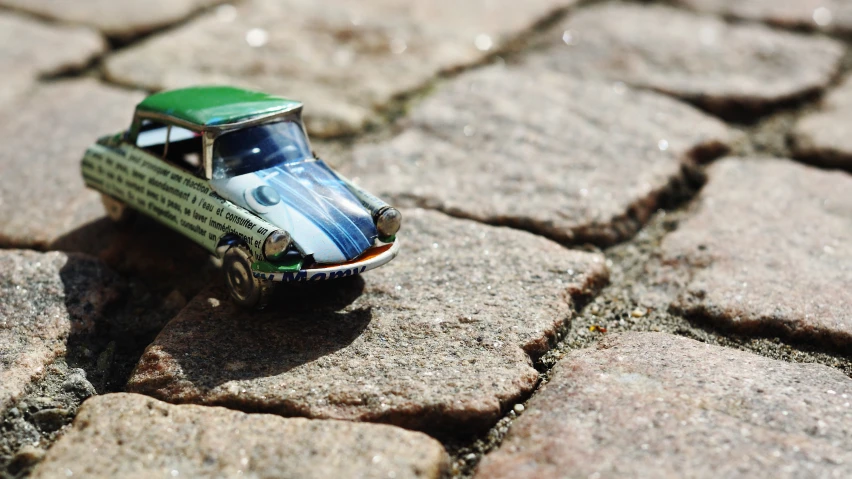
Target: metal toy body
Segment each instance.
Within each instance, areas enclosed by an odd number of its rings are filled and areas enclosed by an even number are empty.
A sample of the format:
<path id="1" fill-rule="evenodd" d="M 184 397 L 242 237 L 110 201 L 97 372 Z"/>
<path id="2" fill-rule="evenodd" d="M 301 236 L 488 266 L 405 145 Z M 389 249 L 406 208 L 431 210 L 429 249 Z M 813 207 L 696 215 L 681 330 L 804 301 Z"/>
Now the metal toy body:
<path id="1" fill-rule="evenodd" d="M 154 94 L 138 105 L 129 131 L 100 139 L 88 149 L 82 161 L 82 172 L 86 185 L 102 193 L 108 214 L 118 221 L 134 210 L 149 215 L 222 258 L 227 284 L 235 301 L 246 306 L 263 307 L 269 298 L 272 282 L 325 280 L 359 274 L 391 261 L 399 251 L 395 238 L 401 218 L 397 210 L 343 178 L 312 153 L 301 118 L 301 103 L 261 93 L 229 87 L 196 87 Z"/>

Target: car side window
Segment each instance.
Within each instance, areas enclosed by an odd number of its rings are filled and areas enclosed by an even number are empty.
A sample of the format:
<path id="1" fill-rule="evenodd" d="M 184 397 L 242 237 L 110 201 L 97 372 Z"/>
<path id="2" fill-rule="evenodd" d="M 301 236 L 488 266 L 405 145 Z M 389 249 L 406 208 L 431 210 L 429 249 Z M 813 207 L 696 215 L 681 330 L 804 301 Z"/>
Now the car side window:
<path id="1" fill-rule="evenodd" d="M 143 120 L 136 142 L 136 146 L 171 163 L 195 174 L 199 174 L 202 166 L 202 139 L 200 134 L 187 129 L 150 120 Z"/>

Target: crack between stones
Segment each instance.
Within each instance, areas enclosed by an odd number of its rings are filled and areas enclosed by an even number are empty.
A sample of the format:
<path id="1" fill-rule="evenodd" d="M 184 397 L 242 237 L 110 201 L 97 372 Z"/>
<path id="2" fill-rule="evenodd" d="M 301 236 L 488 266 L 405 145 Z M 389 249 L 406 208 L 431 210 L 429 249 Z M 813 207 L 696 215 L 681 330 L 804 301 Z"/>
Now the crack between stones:
<path id="1" fill-rule="evenodd" d="M 701 96 L 685 97 L 666 90 L 642 85 L 631 84 L 631 88 L 662 94 L 690 105 L 709 115 L 735 126 L 753 126 L 769 117 L 779 113 L 801 110 L 818 103 L 825 92 L 835 87 L 850 69 L 850 43 L 852 43 L 852 32 L 845 34 L 834 32 L 823 32 L 816 29 L 778 25 L 768 21 L 743 19 L 730 15 L 701 12 L 671 0 L 618 0 L 624 3 L 643 6 L 656 4 L 670 7 L 677 10 L 719 19 L 732 26 L 743 25 L 761 25 L 779 32 L 797 33 L 805 36 L 830 38 L 844 44 L 846 49 L 843 61 L 824 87 L 817 86 L 802 92 L 790 94 L 768 105 L 755 108 L 746 106 L 748 98 L 731 98 L 724 101 L 724 107 L 711 108 Z M 576 9 L 583 8 L 602 3 L 609 3 L 614 0 L 592 0 L 575 5 Z M 526 52 L 547 48 L 545 44 L 535 48 L 527 48 Z M 539 38 L 551 32 L 537 32 Z"/>
<path id="2" fill-rule="evenodd" d="M 767 357 L 794 362 L 817 362 L 841 370 L 852 378 L 852 358 L 843 357 L 844 351 L 811 341 L 789 341 L 777 337 L 777 331 L 768 331 L 767 335 L 755 336 L 753 330 L 747 331 L 715 326 L 705 321 L 696 322 L 700 314 L 687 314 L 670 306 L 674 296 L 667 297 L 650 306 L 640 304 L 636 289 L 648 283 L 648 268 L 665 268 L 660 255 L 660 244 L 666 236 L 677 229 L 679 223 L 692 214 L 692 203 L 686 203 L 672 211 L 660 210 L 632 241 L 606 249 L 607 263 L 611 270 L 611 282 L 583 308 L 571 324 L 568 336 L 540 360 L 538 367 L 546 371 L 567 352 L 587 347 L 597 342 L 597 336 L 619 331 L 662 331 L 755 353 Z M 596 325 L 603 326 L 607 332 L 583 335 L 580 331 Z M 686 285 L 700 266 L 692 265 L 682 271 L 688 274 Z M 600 305 L 611 302 L 615 307 L 606 308 Z M 646 309 L 644 313 L 634 314 L 637 309 Z M 675 287 L 679 292 L 683 289 L 680 284 Z"/>
<path id="3" fill-rule="evenodd" d="M 392 128 L 395 123 L 406 115 L 414 105 L 426 97 L 442 83 L 449 81 L 465 73 L 489 66 L 498 63 L 507 63 L 520 56 L 526 54 L 533 48 L 530 42 L 535 38 L 538 32 L 549 30 L 573 11 L 591 4 L 597 3 L 603 0 L 581 0 L 577 4 L 560 8 L 539 19 L 527 28 L 513 36 L 500 48 L 484 56 L 478 61 L 472 63 L 441 71 L 434 77 L 425 81 L 420 87 L 393 97 L 387 105 L 375 110 L 378 115 L 381 129 Z M 342 137 L 327 137 L 328 140 L 343 139 L 354 139 L 362 137 L 369 132 L 360 132 Z"/>
<path id="4" fill-rule="evenodd" d="M 609 276 L 604 280 L 596 283 L 592 282 L 586 285 L 577 292 L 565 291 L 566 301 L 570 302 L 572 309 L 572 315 L 564 320 L 557 328 L 552 337 L 548 337 L 546 350 L 539 353 L 522 348 L 539 374 L 536 384 L 529 392 L 522 393 L 514 402 L 501 402 L 501 409 L 507 412 L 483 435 L 468 437 L 444 439 L 442 443 L 451 457 L 451 478 L 472 478 L 475 469 L 482 457 L 489 452 L 498 448 L 508 432 L 510 425 L 523 412 L 516 409 L 518 405 L 522 406 L 533 397 L 546 382 L 549 369 L 542 368 L 540 360 L 543 356 L 553 350 L 556 345 L 562 342 L 570 330 L 572 321 L 586 305 L 604 288 L 608 286 Z"/>
<path id="5" fill-rule="evenodd" d="M 514 216 L 492 215 L 483 217 L 469 214 L 464 210 L 445 206 L 438 200 L 412 194 L 400 197 L 405 201 L 411 201 L 415 207 L 436 210 L 453 217 L 475 221 L 488 225 L 510 227 L 548 238 L 566 247 L 590 250 L 609 247 L 630 239 L 647 224 L 647 219 L 658 209 L 672 209 L 692 201 L 706 182 L 705 165 L 729 152 L 728 146 L 714 141 L 696 146 L 684 154 L 679 174 L 671 177 L 668 182 L 641 198 L 636 199 L 623 213 L 612 217 L 606 222 L 592 222 L 586 225 L 579 225 L 572 227 L 567 231 L 561 228 L 553 228 L 535 219 Z M 421 131 L 442 141 L 451 142 L 449 138 L 424 125 L 417 125 Z"/>
<path id="6" fill-rule="evenodd" d="M 722 318 L 706 305 L 692 303 L 687 299 L 684 304 L 676 305 L 673 301 L 668 308 L 668 312 L 684 319 L 693 325 L 709 333 L 714 333 L 725 337 L 759 339 L 781 342 L 802 351 L 826 355 L 850 362 L 850 367 L 841 368 L 848 376 L 852 377 L 852 358 L 846 358 L 852 341 L 852 334 L 821 327 L 803 328 L 793 320 L 764 314 L 751 319 Z M 706 262 L 690 262 L 684 259 L 678 259 L 677 262 L 665 265 L 682 272 L 686 277 L 679 296 L 689 295 L 687 288 L 692 282 L 698 272 L 712 266 L 714 260 L 710 259 Z M 689 338 L 693 335 L 683 334 Z"/>
<path id="7" fill-rule="evenodd" d="M 8 6 L 0 6 L 0 11 L 10 12 L 33 19 L 48 25 L 64 26 L 73 25 L 87 28 L 98 34 L 106 44 L 105 51 L 91 59 L 85 66 L 69 68 L 41 75 L 37 79 L 42 82 L 48 82 L 87 77 L 97 78 L 99 82 L 105 85 L 132 91 L 146 91 L 153 94 L 153 91 L 131 83 L 121 82 L 108 78 L 103 68 L 104 61 L 112 55 L 121 51 L 135 46 L 152 37 L 170 32 L 183 26 L 227 3 L 234 5 L 244 3 L 248 0 L 218 0 L 216 3 L 194 11 L 182 19 L 139 33 L 127 36 L 106 34 L 95 27 L 82 23 L 71 23 L 51 18 L 48 16 Z"/>
<path id="8" fill-rule="evenodd" d="M 565 326 L 556 345 L 535 361 L 535 366 L 539 373 L 539 380 L 534 390 L 516 404 L 525 405 L 548 381 L 553 367 L 569 353 L 594 346 L 603 336 L 616 332 L 641 331 L 665 332 L 707 343 L 744 351 L 787 362 L 818 363 L 840 370 L 852 378 L 852 358 L 844 357 L 840 351 L 828 351 L 813 344 L 788 342 L 772 336 L 756 337 L 700 323 L 670 310 L 667 304 L 661 304 L 657 307 L 645 308 L 637 301 L 631 289 L 646 276 L 646 266 L 659 264 L 660 242 L 670 233 L 677 229 L 678 223 L 690 215 L 691 203 L 685 203 L 670 211 L 660 209 L 638 235 L 629 241 L 606 249 L 607 263 L 611 271 L 610 283 L 583 304 L 577 304 L 577 312 Z M 508 411 L 488 433 L 468 441 L 446 442 L 445 446 L 451 454 L 454 470 L 453 478 L 468 479 L 472 476 L 477 464 L 485 454 L 500 447 L 513 421 L 520 416 L 511 406 Z"/>
<path id="9" fill-rule="evenodd" d="M 539 19 L 527 28 L 512 37 L 499 49 L 491 52 L 475 62 L 443 70 L 427 80 L 420 86 L 392 97 L 388 104 L 374 109 L 375 121 L 360 131 L 346 134 L 327 136 L 313 134 L 316 138 L 324 141 L 351 142 L 372 134 L 392 129 L 396 121 L 404 117 L 415 103 L 429 94 L 440 82 L 450 80 L 464 73 L 525 53 L 528 46 L 528 40 L 541 30 L 550 28 L 561 20 L 572 10 L 588 4 L 592 4 L 602 0 L 593 0 L 558 9 Z M 221 5 L 221 3 L 196 12 L 190 17 L 162 28 L 134 37 L 131 41 L 117 44 L 111 43 L 111 49 L 100 57 L 96 65 L 98 77 L 102 83 L 132 90 L 151 91 L 131 82 L 125 82 L 108 77 L 102 67 L 103 61 L 111 54 L 133 47 L 151 37 L 177 29 Z M 242 3 L 247 0 L 239 0 L 231 3 Z"/>
<path id="10" fill-rule="evenodd" d="M 803 117 L 820 109 L 824 96 L 839 85 L 852 71 L 852 43 L 848 40 L 843 40 L 846 49 L 841 66 L 830 83 L 821 91 L 813 94 L 805 99 L 800 99 L 781 106 L 749 123 L 740 123 L 728 122 L 732 126 L 740 128 L 745 134 L 745 142 L 740 143 L 731 151 L 732 155 L 745 157 L 766 156 L 795 159 L 812 167 L 827 170 L 852 171 L 852 167 L 845 168 L 841 166 L 826 164 L 823 158 L 803 156 L 794 152 L 793 138 L 792 133 L 795 126 Z"/>
<path id="11" fill-rule="evenodd" d="M 0 416 L 0 479 L 16 479 L 27 476 L 33 466 L 41 460 L 45 450 L 71 421 L 83 399 L 78 397 L 66 397 L 61 400 L 55 399 L 62 394 L 62 384 L 67 378 L 69 370 L 63 358 L 59 358 L 45 368 L 43 376 L 34 379 L 19 398 L 13 401 Z M 58 409 L 50 406 L 60 406 L 59 409 L 72 413 L 66 415 L 58 413 L 44 421 L 36 420 L 42 410 Z"/>
<path id="12" fill-rule="evenodd" d="M 146 91 L 146 89 L 130 84 L 125 84 L 107 79 L 102 67 L 105 59 L 115 53 L 134 46 L 151 37 L 177 29 L 212 11 L 226 3 L 238 5 L 248 0 L 218 0 L 216 3 L 194 11 L 182 19 L 139 33 L 126 36 L 106 34 L 95 27 L 85 23 L 67 22 L 45 15 L 6 5 L 0 5 L 0 12 L 9 12 L 30 19 L 49 26 L 77 26 L 86 28 L 97 34 L 104 40 L 106 47 L 104 51 L 90 59 L 85 66 L 66 68 L 40 75 L 36 78 L 40 82 L 47 82 L 86 77 L 96 78 L 103 84 L 134 91 Z"/>
<path id="13" fill-rule="evenodd" d="M 744 20 L 722 15 L 704 14 L 718 17 L 730 24 L 761 24 L 779 31 L 791 31 L 815 36 L 822 35 L 843 42 L 847 48 L 843 62 L 828 84 L 824 88 L 816 87 L 806 92 L 793 95 L 768 107 L 752 111 L 742 109 L 726 114 L 708 110 L 699 99 L 683 98 L 666 91 L 638 86 L 632 88 L 659 93 L 689 104 L 712 116 L 720 119 L 733 127 L 740 127 L 746 134 L 744 143 L 735 144 L 729 153 L 726 148 L 710 145 L 698 146 L 690 155 L 699 163 L 706 164 L 728 153 L 746 156 L 761 154 L 774 154 L 807 162 L 806 158 L 796 157 L 790 150 L 790 133 L 795 122 L 806 113 L 817 108 L 825 92 L 836 86 L 852 68 L 852 51 L 849 47 L 851 36 L 824 33 L 808 29 L 785 28 L 766 22 Z M 609 247 L 627 241 L 643 227 L 636 205 L 651 202 L 667 210 L 692 201 L 698 193 L 705 180 L 704 168 L 699 167 L 683 177 L 673 179 L 665 186 L 633 205 L 623 216 L 613 218 L 610 223 L 616 223 L 615 230 L 625 230 L 613 240 L 603 240 L 601 231 L 607 226 L 593 225 L 589 229 L 577 228 L 567 234 L 548 229 L 534 220 L 496 216 L 488 218 L 475 217 L 457 209 L 445 207 L 428 198 L 412 196 L 405 197 L 417 207 L 436 210 L 451 216 L 497 226 L 505 226 L 547 237 L 568 247 L 582 248 Z M 389 133 L 413 106 L 441 84 L 467 72 L 499 62 L 510 63 L 521 56 L 547 47 L 539 40 L 572 12 L 610 0 L 588 0 L 560 10 L 509 42 L 507 47 L 486 57 L 482 61 L 440 74 L 420 88 L 399 96 L 387 109 L 389 113 L 385 117 L 385 123 L 381 127 L 347 136 L 326 138 L 330 143 L 338 140 L 355 141 L 378 130 Z M 776 143 L 780 139 L 785 146 L 780 152 L 778 147 L 767 148 L 765 139 L 759 138 L 767 131 L 766 124 L 778 118 L 787 118 L 782 130 L 770 133 Z M 698 13 L 681 5 L 664 0 L 657 2 L 685 11 Z M 421 126 L 422 130 L 440 139 L 445 139 L 439 134 Z M 683 191 L 683 179 L 691 184 L 691 191 Z M 640 0 L 627 0 L 627 3 L 649 4 Z M 643 216 L 648 216 L 656 208 L 648 208 Z"/>
<path id="14" fill-rule="evenodd" d="M 70 25 L 53 19 L 48 16 L 44 15 L 7 5 L 0 5 L 0 13 L 9 13 L 17 15 L 48 25 Z M 86 26 L 102 36 L 96 29 Z"/>

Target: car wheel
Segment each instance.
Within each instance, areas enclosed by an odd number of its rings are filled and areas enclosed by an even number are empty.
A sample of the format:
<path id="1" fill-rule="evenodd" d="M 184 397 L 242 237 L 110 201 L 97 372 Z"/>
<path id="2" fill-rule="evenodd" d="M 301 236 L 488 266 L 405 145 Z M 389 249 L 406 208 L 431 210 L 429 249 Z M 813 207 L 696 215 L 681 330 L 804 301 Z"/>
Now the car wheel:
<path id="1" fill-rule="evenodd" d="M 120 223 L 129 223 L 135 216 L 135 211 L 124 203 L 112 197 L 102 193 L 101 197 L 104 208 L 108 217 L 115 222 Z"/>
<path id="2" fill-rule="evenodd" d="M 248 251 L 244 246 L 232 246 L 226 252 L 223 259 L 223 268 L 228 289 L 230 294 L 236 303 L 242 306 L 263 309 L 268 303 L 274 286 L 272 282 L 254 277 L 251 270 L 252 259 Z"/>

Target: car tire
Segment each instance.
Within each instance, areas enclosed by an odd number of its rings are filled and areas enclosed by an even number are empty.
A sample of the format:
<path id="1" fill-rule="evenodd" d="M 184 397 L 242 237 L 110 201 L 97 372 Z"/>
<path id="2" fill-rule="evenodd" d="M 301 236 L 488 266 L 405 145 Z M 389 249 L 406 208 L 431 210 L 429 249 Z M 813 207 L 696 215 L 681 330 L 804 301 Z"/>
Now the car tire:
<path id="1" fill-rule="evenodd" d="M 255 277 L 252 273 L 251 267 L 252 261 L 251 256 L 245 246 L 232 246 L 225 253 L 222 266 L 225 276 L 226 285 L 231 296 L 236 303 L 244 307 L 262 309 L 267 305 L 272 294 L 274 284 L 270 281 Z"/>
<path id="2" fill-rule="evenodd" d="M 124 203 L 106 194 L 102 194 L 101 197 L 104 208 L 107 215 L 110 219 L 117 223 L 126 224 L 131 222 L 135 217 L 135 211 Z"/>

